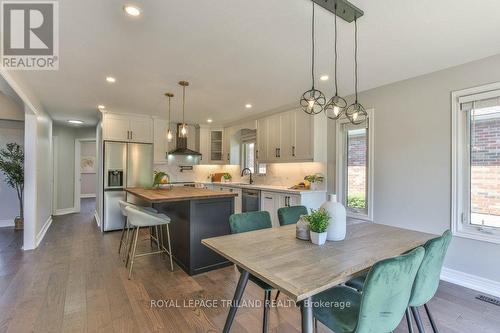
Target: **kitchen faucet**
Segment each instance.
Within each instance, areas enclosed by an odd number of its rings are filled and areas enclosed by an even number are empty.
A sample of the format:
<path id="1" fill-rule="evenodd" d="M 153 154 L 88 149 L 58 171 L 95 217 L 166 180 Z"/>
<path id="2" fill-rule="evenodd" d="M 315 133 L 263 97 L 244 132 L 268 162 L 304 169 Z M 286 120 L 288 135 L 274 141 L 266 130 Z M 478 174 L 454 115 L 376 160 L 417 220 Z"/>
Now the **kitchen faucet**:
<path id="1" fill-rule="evenodd" d="M 245 173 L 245 171 L 248 171 L 250 178 L 249 183 L 252 184 L 253 184 L 252 173 L 252 171 L 248 168 L 244 168 L 241 172 L 241 177 L 243 177 Z"/>

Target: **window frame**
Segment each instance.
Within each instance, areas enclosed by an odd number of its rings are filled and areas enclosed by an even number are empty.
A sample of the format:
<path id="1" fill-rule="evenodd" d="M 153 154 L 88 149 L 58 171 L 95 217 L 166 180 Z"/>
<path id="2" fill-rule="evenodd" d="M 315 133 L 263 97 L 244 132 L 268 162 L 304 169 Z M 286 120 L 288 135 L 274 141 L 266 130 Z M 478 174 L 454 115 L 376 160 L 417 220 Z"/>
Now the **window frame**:
<path id="1" fill-rule="evenodd" d="M 490 95 L 500 97 L 500 82 L 489 84 L 451 92 L 452 126 L 451 136 L 452 142 L 452 151 L 451 212 L 451 224 L 452 234 L 459 237 L 500 244 L 500 228 L 476 226 L 470 224 L 467 217 L 470 216 L 470 153 L 470 133 L 469 118 L 465 112 L 460 108 L 460 103 L 467 99 L 471 101 L 484 98 Z"/>
<path id="2" fill-rule="evenodd" d="M 242 143 L 240 144 L 241 158 L 240 162 L 241 161 L 240 165 L 241 169 L 248 168 L 246 167 L 251 168 L 250 167 L 246 165 L 247 157 L 247 151 L 248 153 L 247 145 L 252 144 L 254 145 L 253 150 L 254 157 L 253 170 L 255 170 L 251 173 L 255 174 L 259 174 L 258 171 L 259 164 L 255 158 L 256 146 L 256 142 L 245 142 L 247 143 Z"/>
<path id="3" fill-rule="evenodd" d="M 368 138 L 367 171 L 367 186 L 366 201 L 368 206 L 367 209 L 367 214 L 361 214 L 350 211 L 347 207 L 346 193 L 347 189 L 347 165 L 346 146 L 347 148 L 345 125 L 350 123 L 348 119 L 343 118 L 336 121 L 336 190 L 338 202 L 342 203 L 346 207 L 347 215 L 348 217 L 366 221 L 373 222 L 374 218 L 374 149 L 374 109 L 368 109 L 367 112 L 368 115 L 367 120 Z"/>

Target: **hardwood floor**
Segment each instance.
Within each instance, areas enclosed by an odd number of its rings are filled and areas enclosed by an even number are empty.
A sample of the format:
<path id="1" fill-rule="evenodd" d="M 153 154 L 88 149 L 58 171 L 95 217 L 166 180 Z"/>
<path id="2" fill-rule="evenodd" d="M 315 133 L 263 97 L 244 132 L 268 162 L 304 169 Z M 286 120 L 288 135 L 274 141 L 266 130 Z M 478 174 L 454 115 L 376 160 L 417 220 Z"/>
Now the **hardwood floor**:
<path id="1" fill-rule="evenodd" d="M 168 261 L 158 256 L 140 258 L 136 263 L 132 280 L 127 280 L 127 273 L 117 253 L 120 232 L 101 234 L 93 221 L 93 200 L 82 200 L 82 213 L 56 217 L 43 242 L 37 250 L 27 252 L 21 251 L 22 233 L 6 228 L 0 229 L 0 332 L 221 332 L 228 310 L 225 306 L 212 307 L 207 303 L 197 306 L 190 306 L 190 301 L 221 300 L 231 299 L 239 274 L 231 267 L 190 277 L 177 267 L 174 272 L 170 272 Z M 474 299 L 479 294 L 471 290 L 443 282 L 430 305 L 441 332 L 476 332 L 487 333 L 500 332 L 500 307 Z M 281 306 L 270 310 L 270 332 L 299 332 L 301 327 L 298 308 Z M 231 332 L 261 332 L 262 310 L 259 306 L 239 309 Z M 245 301 L 261 300 L 264 295 L 262 290 L 249 281 L 245 294 Z M 162 306 L 151 307 L 151 300 L 172 301 L 168 304 L 155 303 Z M 406 325 L 403 321 L 395 332 L 407 332 Z M 146 249 L 149 245 L 144 233 L 141 248 Z M 421 310 L 428 332 L 431 332 L 425 313 Z M 286 296 L 280 296 L 280 303 L 287 303 Z M 328 332 L 324 327 L 320 327 L 320 332 Z"/>

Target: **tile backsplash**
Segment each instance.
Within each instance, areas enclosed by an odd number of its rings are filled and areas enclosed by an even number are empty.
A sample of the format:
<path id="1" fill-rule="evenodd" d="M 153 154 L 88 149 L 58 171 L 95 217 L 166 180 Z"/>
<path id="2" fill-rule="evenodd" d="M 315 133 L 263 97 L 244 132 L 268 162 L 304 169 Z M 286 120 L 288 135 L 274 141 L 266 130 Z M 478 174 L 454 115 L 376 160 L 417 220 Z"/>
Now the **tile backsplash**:
<path id="1" fill-rule="evenodd" d="M 291 186 L 298 183 L 302 182 L 305 176 L 311 174 L 320 173 L 326 176 L 326 164 L 317 162 L 309 162 L 305 163 L 285 163 L 267 164 L 267 171 L 266 175 L 254 175 L 253 178 L 256 184 L 287 186 Z M 158 164 L 154 166 L 156 170 L 167 172 L 170 176 L 172 181 L 209 181 L 208 176 L 213 173 L 218 172 L 227 172 L 231 174 L 234 182 L 242 181 L 244 182 L 248 181 L 248 176 L 240 178 L 240 165 L 194 165 L 192 171 L 188 171 L 180 172 L 178 166 L 162 164 Z M 319 187 L 325 186 L 326 182 Z"/>

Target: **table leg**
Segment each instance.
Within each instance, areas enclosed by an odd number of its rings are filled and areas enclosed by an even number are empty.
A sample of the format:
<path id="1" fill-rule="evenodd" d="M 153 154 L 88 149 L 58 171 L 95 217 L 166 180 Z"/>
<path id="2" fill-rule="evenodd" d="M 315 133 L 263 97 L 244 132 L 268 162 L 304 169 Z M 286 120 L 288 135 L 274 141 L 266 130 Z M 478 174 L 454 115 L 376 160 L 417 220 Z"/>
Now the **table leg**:
<path id="1" fill-rule="evenodd" d="M 244 292 L 246 285 L 248 281 L 249 274 L 246 270 L 241 270 L 241 274 L 234 294 L 229 312 L 224 326 L 223 333 L 229 333 L 230 329 L 240 302 Z"/>
<path id="2" fill-rule="evenodd" d="M 301 302 L 300 306 L 301 310 L 301 315 L 302 333 L 312 333 L 313 331 L 313 317 L 312 304 L 312 300 L 310 297 Z"/>

